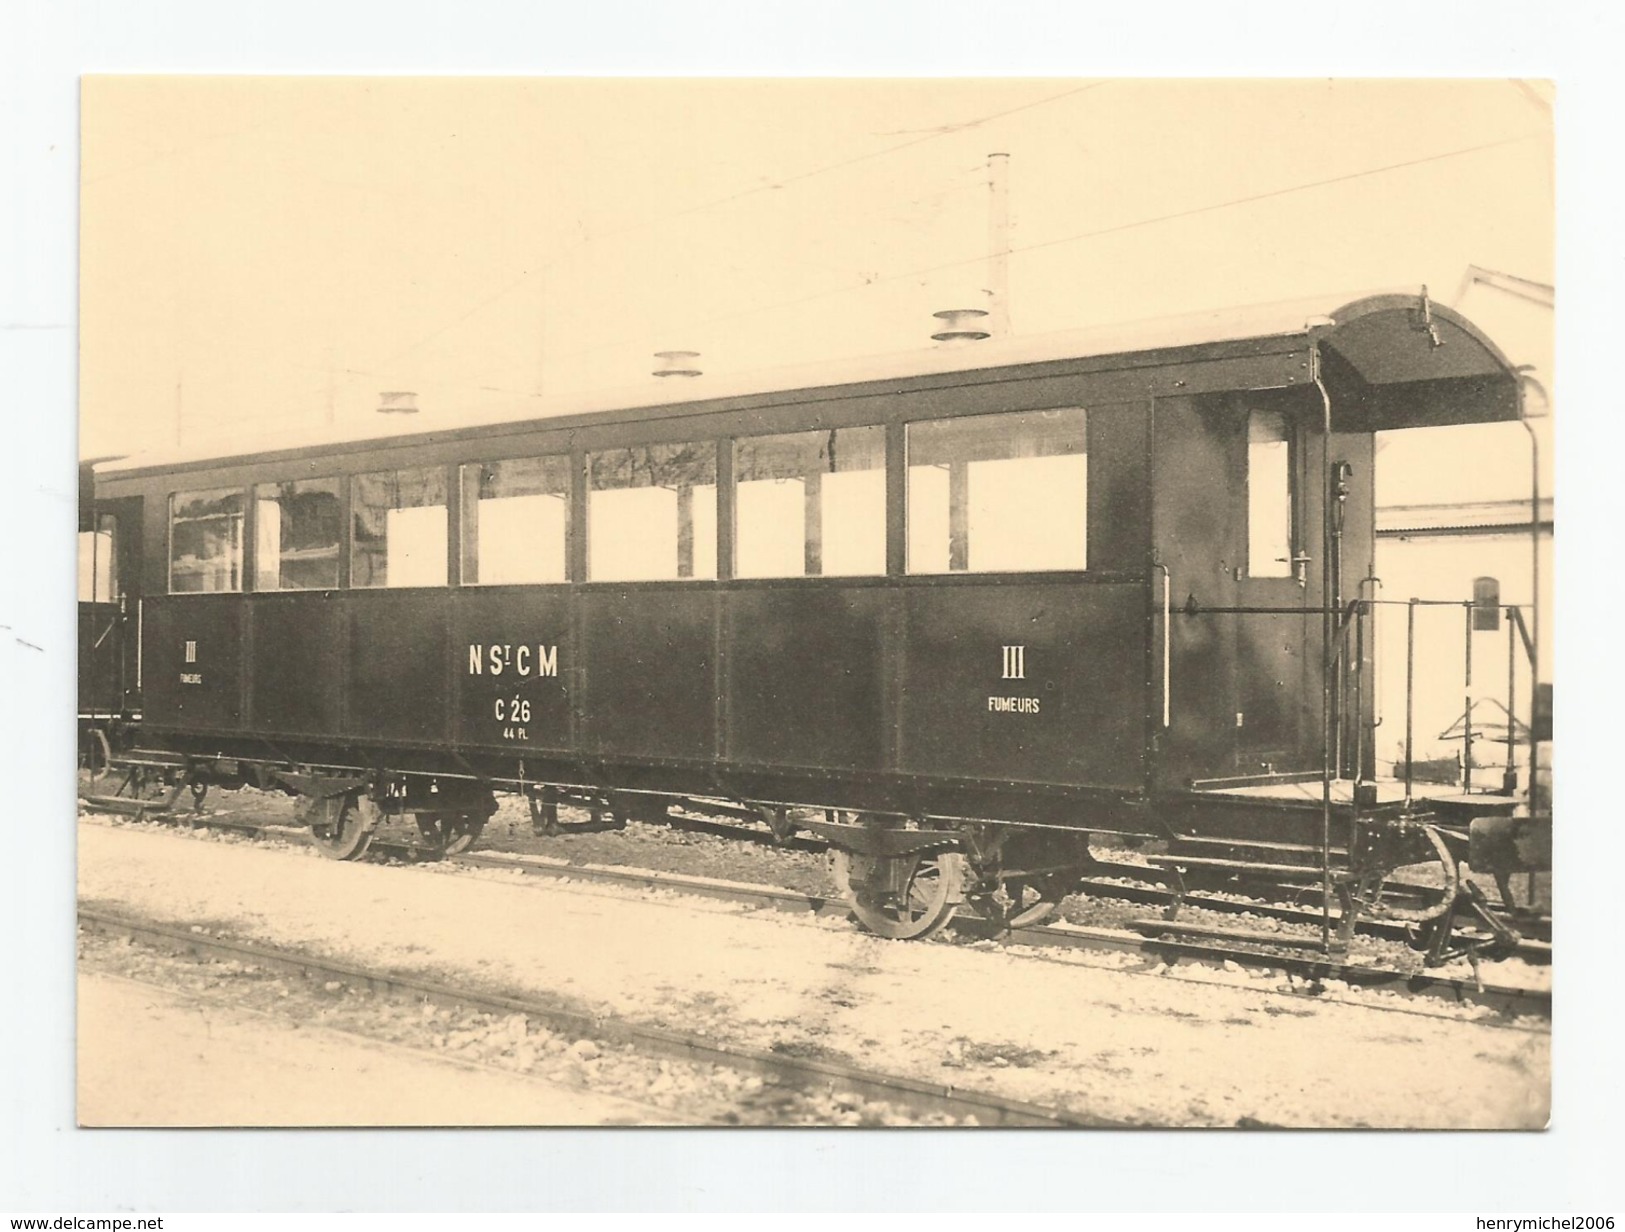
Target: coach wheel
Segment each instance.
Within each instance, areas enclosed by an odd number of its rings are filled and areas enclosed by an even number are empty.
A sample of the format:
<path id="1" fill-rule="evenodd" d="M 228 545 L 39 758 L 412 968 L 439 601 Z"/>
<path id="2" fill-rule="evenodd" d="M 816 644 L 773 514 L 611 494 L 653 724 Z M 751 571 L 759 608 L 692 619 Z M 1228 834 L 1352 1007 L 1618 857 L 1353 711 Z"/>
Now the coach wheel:
<path id="1" fill-rule="evenodd" d="M 486 823 L 486 816 L 476 813 L 459 813 L 448 819 L 447 840 L 444 851 L 449 855 L 459 854 L 470 849 L 479 838 Z"/>
<path id="2" fill-rule="evenodd" d="M 474 812 L 419 812 L 414 815 L 421 834 L 426 842 L 444 855 L 458 855 L 470 849 L 482 832 L 486 821 L 485 814 Z"/>
<path id="3" fill-rule="evenodd" d="M 533 835 L 537 837 L 555 837 L 562 833 L 559 815 L 559 807 L 556 794 L 552 789 L 544 788 L 539 796 L 534 794 L 528 797 Z"/>
<path id="4" fill-rule="evenodd" d="M 1353 909 L 1379 919 L 1411 925 L 1430 925 L 1442 918 L 1448 923 L 1461 892 L 1461 873 L 1458 861 L 1435 826 L 1424 826 L 1421 831 L 1432 859 L 1415 859 L 1423 852 L 1411 851 L 1405 864 L 1394 863 L 1361 869 L 1351 888 L 1350 901 Z"/>
<path id="5" fill-rule="evenodd" d="M 89 729 L 85 756 L 86 766 L 92 783 L 98 782 L 107 775 L 113 760 L 110 745 L 106 735 L 99 727 Z"/>
<path id="6" fill-rule="evenodd" d="M 376 806 L 358 791 L 314 798 L 306 810 L 306 819 L 310 827 L 312 844 L 323 855 L 336 860 L 354 860 L 363 855 L 369 846 L 377 823 Z"/>
<path id="7" fill-rule="evenodd" d="M 787 808 L 762 805 L 757 807 L 758 814 L 767 826 L 773 843 L 777 845 L 787 845 L 797 834 L 798 828 L 795 822 L 790 816 Z"/>
<path id="8" fill-rule="evenodd" d="M 953 852 L 917 852 L 894 857 L 864 857 L 836 848 L 833 855 L 833 870 L 836 882 L 860 923 L 866 930 L 890 939 L 925 939 L 940 931 L 952 918 L 962 897 L 964 856 Z"/>
<path id="9" fill-rule="evenodd" d="M 995 893 L 975 896 L 970 899 L 977 912 L 1004 929 L 1014 929 L 1034 926 L 1050 918 L 1079 881 L 1076 873 L 1048 872 L 1006 879 Z"/>

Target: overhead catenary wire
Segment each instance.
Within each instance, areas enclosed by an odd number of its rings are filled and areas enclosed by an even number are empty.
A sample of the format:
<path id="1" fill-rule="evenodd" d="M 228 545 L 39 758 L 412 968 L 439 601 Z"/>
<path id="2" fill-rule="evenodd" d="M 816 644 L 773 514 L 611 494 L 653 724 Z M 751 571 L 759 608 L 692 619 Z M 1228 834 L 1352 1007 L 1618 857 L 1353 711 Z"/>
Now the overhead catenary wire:
<path id="1" fill-rule="evenodd" d="M 1505 147 L 1537 138 L 1539 133 L 1527 133 L 1252 193 L 1008 248 L 1012 255 L 1034 252 L 1265 201 Z M 758 304 L 689 322 L 690 327 L 719 324 L 768 312 L 785 310 L 817 301 L 943 271 L 973 266 L 988 260 L 987 251 L 975 255 L 890 274 L 864 278 L 862 282 L 831 288 L 788 299 Z M 386 367 L 472 317 L 532 277 L 535 271 L 527 271 L 443 326 L 380 362 L 378 368 Z M 554 355 L 554 362 L 639 344 L 642 337 L 626 335 Z M 440 385 L 533 398 L 536 393 L 481 383 L 438 381 Z M 387 380 L 394 379 L 374 369 L 342 367 L 341 372 Z M 795 177 L 801 180 L 860 160 L 855 158 Z M 323 391 L 323 385 L 290 397 L 282 406 Z M 1064 95 L 1052 96 L 1047 102 L 1082 92 L 1083 87 Z M 744 195 L 735 194 L 714 204 Z"/>
<path id="2" fill-rule="evenodd" d="M 1021 112 L 1052 104 L 1108 84 L 1098 81 L 1086 83 L 1068 90 L 1001 111 L 960 123 L 946 125 L 911 140 L 783 177 L 651 218 L 597 233 L 587 233 L 574 239 L 575 246 L 582 246 L 657 226 L 734 203 L 762 193 L 774 191 L 865 162 L 891 155 L 940 138 L 965 132 Z M 508 295 L 527 282 L 559 264 L 563 258 L 555 257 L 539 263 L 536 269 L 523 272 L 452 320 L 386 358 L 383 363 L 388 364 L 426 345 Z"/>
<path id="3" fill-rule="evenodd" d="M 398 373 L 381 370 L 449 332 L 513 290 L 522 282 L 541 271 L 526 271 L 485 299 L 436 330 L 372 366 L 338 365 L 332 370 L 346 376 L 367 377 L 388 382 L 400 380 Z M 438 379 L 433 383 L 439 386 L 488 393 L 497 393 L 530 399 L 540 397 L 538 391 L 480 381 L 474 382 Z M 978 164 L 964 169 L 966 176 L 976 176 L 975 180 L 929 194 L 932 199 L 939 200 L 951 194 L 986 190 L 981 178 L 986 168 Z M 287 366 L 304 370 L 328 372 L 327 365 L 291 364 Z M 296 401 L 317 391 L 314 386 L 312 390 L 290 396 L 289 401 Z M 798 264 L 814 264 L 799 258 L 789 258 Z M 885 203 L 875 209 L 890 209 L 893 205 Z M 510 356 L 514 363 L 521 362 Z"/>
<path id="4" fill-rule="evenodd" d="M 940 139 L 967 132 L 994 121 L 1082 94 L 1109 83 L 1095 80 L 1009 108 L 961 122 L 951 122 L 903 142 L 782 177 L 671 212 L 602 232 L 575 237 L 574 244 L 580 246 L 651 227 L 727 205 L 760 193 L 769 192 Z M 341 366 L 337 371 L 357 376 L 369 376 L 388 381 L 396 378 L 374 370 L 392 365 L 448 333 L 563 261 L 560 256 L 538 263 L 515 276 L 459 314 L 379 361 L 374 369 Z M 208 134 L 189 145 L 163 149 L 154 156 L 85 181 L 89 184 L 171 159 L 207 142 L 220 141 L 265 128 L 268 122 L 263 120 L 229 132 Z M 438 385 L 531 398 L 537 397 L 537 392 L 481 383 L 436 381 Z M 323 383 L 280 399 L 272 409 L 290 408 L 317 394 L 327 394 L 327 379 Z"/>
<path id="5" fill-rule="evenodd" d="M 534 399 L 540 396 L 537 390 L 516 388 L 510 385 L 494 384 L 487 381 L 452 381 L 438 379 L 432 383 L 438 386 L 487 393 L 505 394 L 521 398 Z M 400 380 L 398 372 L 380 370 L 405 355 L 404 350 L 372 367 L 345 364 L 331 366 L 332 373 L 391 382 Z M 514 287 L 510 286 L 438 329 L 437 334 L 445 334 Z M 930 195 L 937 200 L 955 193 L 985 190 L 985 185 L 979 179 L 939 191 Z M 329 372 L 329 365 L 292 363 L 284 366 L 302 370 Z M 966 175 L 980 176 L 985 168 L 979 165 L 966 169 Z M 312 391 L 291 395 L 290 401 L 300 399 L 316 391 L 313 386 Z M 419 349 L 434 339 L 428 338 L 408 349 Z M 522 361 L 508 353 L 505 357 L 516 366 Z M 802 259 L 792 258 L 798 264 L 813 264 Z"/>
<path id="6" fill-rule="evenodd" d="M 776 178 L 769 183 L 736 192 L 699 205 L 678 210 L 644 224 L 633 224 L 589 239 L 607 238 L 726 205 L 760 193 L 783 189 L 790 185 L 878 158 L 885 157 L 943 137 L 956 135 L 1009 116 L 1064 100 L 1108 84 L 1103 81 L 1096 81 L 995 113 L 958 124 L 943 125 L 911 140 L 856 156 L 790 176 Z"/>
<path id="7" fill-rule="evenodd" d="M 1012 246 L 1006 251 L 1013 255 L 1033 252 L 1290 195 L 1520 143 L 1541 135 L 1529 133 L 1287 186 L 1022 245 Z M 984 263 L 991 254 L 984 251 L 972 256 L 867 279 L 863 283 L 828 289 L 787 300 L 761 304 L 695 321 L 690 325 L 709 325 L 780 310 L 880 285 Z M 637 340 L 625 337 L 558 355 L 556 359 L 572 358 L 633 343 Z"/>

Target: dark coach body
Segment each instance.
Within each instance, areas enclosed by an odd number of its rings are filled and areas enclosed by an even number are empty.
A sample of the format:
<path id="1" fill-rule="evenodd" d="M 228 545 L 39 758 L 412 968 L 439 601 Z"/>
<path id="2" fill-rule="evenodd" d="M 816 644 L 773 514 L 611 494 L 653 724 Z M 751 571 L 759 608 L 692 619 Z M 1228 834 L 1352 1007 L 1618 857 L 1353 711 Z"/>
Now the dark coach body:
<path id="1" fill-rule="evenodd" d="M 1182 824 L 1203 787 L 1335 770 L 1337 779 L 1371 778 L 1369 652 L 1339 652 L 1345 609 L 1373 573 L 1373 432 L 1399 427 L 1516 419 L 1517 376 L 1474 326 L 1421 294 L 1370 297 L 1314 317 L 1299 308 L 1180 321 L 1107 337 L 948 348 L 834 383 L 712 393 L 704 380 L 662 384 L 645 403 L 497 424 L 203 457 L 134 458 L 97 468 L 95 501 L 144 552 L 123 586 L 140 619 L 141 743 L 205 779 L 225 766 L 330 800 L 339 787 L 376 801 L 547 789 L 601 796 L 612 807 L 657 795 L 719 797 L 768 812 L 798 805 L 830 810 L 816 826 L 868 864 L 894 865 L 931 845 L 976 848 L 989 824 L 1158 835 Z M 1044 837 L 1049 864 L 1070 862 Z"/>

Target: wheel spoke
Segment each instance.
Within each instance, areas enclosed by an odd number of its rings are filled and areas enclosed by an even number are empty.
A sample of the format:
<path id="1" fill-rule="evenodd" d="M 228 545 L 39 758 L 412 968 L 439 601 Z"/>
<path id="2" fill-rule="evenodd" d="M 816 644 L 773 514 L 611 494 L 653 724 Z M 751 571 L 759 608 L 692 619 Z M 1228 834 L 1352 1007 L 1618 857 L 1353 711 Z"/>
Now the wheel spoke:
<path id="1" fill-rule="evenodd" d="M 465 812 L 442 816 L 445 855 L 455 855 L 467 851 L 477 841 L 485 826 L 485 817 L 477 813 Z"/>
<path id="2" fill-rule="evenodd" d="M 305 816 L 310 827 L 312 843 L 322 855 L 337 860 L 354 860 L 363 855 L 369 846 L 376 824 L 375 805 L 357 790 L 337 795 L 316 798 L 311 803 Z"/>
<path id="3" fill-rule="evenodd" d="M 903 893 L 878 896 L 866 882 L 853 880 L 853 856 L 837 848 L 834 863 L 837 881 L 860 924 L 875 934 L 892 939 L 918 939 L 932 936 L 949 922 L 957 908 L 956 890 L 963 856 L 952 852 L 911 853 L 890 858 L 894 865 L 878 881 L 883 884 L 904 883 Z"/>

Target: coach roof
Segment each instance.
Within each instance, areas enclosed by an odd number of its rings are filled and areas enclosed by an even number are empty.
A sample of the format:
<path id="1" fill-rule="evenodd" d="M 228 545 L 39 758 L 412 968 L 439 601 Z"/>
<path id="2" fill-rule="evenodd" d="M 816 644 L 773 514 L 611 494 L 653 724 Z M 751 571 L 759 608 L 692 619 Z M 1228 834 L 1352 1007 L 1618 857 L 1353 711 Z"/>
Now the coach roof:
<path id="1" fill-rule="evenodd" d="M 1517 375 L 1508 360 L 1476 327 L 1455 311 L 1431 303 L 1421 289 L 1362 296 L 1329 311 L 1330 297 L 1203 312 L 1120 325 L 841 360 L 676 383 L 651 378 L 639 385 L 595 393 L 535 398 L 506 414 L 401 433 L 398 421 L 380 415 L 374 424 L 320 427 L 140 453 L 97 465 L 96 473 L 111 476 L 207 462 L 226 462 L 267 454 L 367 444 L 428 442 L 471 431 L 570 426 L 613 412 L 696 413 L 732 399 L 821 391 L 880 382 L 978 373 L 1021 365 L 1164 354 L 1169 363 L 1178 363 L 1177 352 L 1217 344 L 1278 340 L 1285 351 L 1319 342 L 1338 430 L 1355 431 L 1516 419 L 1518 415 Z"/>

